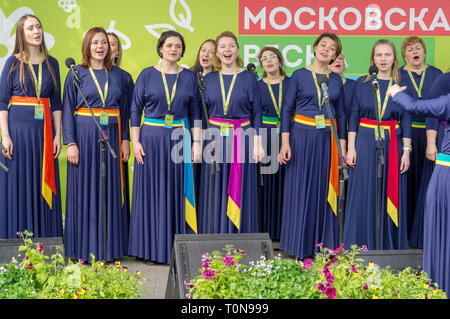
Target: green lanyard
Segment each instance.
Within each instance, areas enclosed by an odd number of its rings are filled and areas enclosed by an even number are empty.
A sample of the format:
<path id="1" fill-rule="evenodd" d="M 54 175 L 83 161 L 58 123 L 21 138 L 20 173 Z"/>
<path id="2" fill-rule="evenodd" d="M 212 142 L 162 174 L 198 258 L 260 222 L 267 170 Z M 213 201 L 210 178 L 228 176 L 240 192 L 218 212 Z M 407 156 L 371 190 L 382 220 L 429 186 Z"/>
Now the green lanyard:
<path id="1" fill-rule="evenodd" d="M 312 64 L 311 66 L 311 70 L 314 82 L 316 87 L 318 97 L 319 107 L 320 112 L 322 107 L 324 101 L 321 96 L 321 90 L 319 86 L 318 85 L 316 75 L 314 71 L 314 68 Z M 327 70 L 326 73 L 327 79 L 329 76 L 329 70 Z"/>
<path id="2" fill-rule="evenodd" d="M 383 107 L 381 109 L 381 101 L 380 90 L 377 90 L 377 96 L 378 106 L 379 118 L 381 122 L 381 120 L 385 112 L 387 104 L 389 98 L 386 93 L 383 103 Z M 391 78 L 390 78 L 387 91 L 391 87 L 393 79 Z"/>
<path id="3" fill-rule="evenodd" d="M 176 91 L 177 83 L 179 74 L 178 69 L 178 65 L 177 68 L 176 80 L 172 88 L 172 92 L 171 96 L 170 96 L 166 78 L 163 65 L 161 63 L 160 66 L 163 82 L 165 90 L 166 97 L 168 106 L 168 110 L 170 111 L 171 104 L 174 98 Z"/>
<path id="4" fill-rule="evenodd" d="M 280 114 L 282 102 L 282 84 L 283 78 L 284 77 L 280 76 L 279 85 L 279 90 L 278 105 L 273 92 L 273 91 L 271 87 L 270 81 L 266 82 L 268 87 L 269 92 L 276 111 L 279 118 L 280 116 Z"/>
<path id="5" fill-rule="evenodd" d="M 228 109 L 231 96 L 231 93 L 233 89 L 237 75 L 237 70 L 235 70 L 229 90 L 227 95 L 225 99 L 225 91 L 223 79 L 222 71 L 219 71 L 220 85 L 221 87 L 222 99 L 224 111 L 224 114 L 226 117 Z"/>
<path id="6" fill-rule="evenodd" d="M 100 87 L 99 83 L 96 77 L 92 68 L 93 67 L 89 67 L 89 70 L 96 86 L 102 102 L 103 104 L 104 109 L 106 105 L 107 104 L 105 104 L 108 92 L 108 73 L 106 67 L 105 69 L 106 77 L 106 81 L 104 89 L 104 94 Z"/>
<path id="7" fill-rule="evenodd" d="M 425 77 L 426 70 L 428 66 L 426 64 L 425 66 L 422 73 L 420 83 L 418 88 L 413 76 L 408 67 L 409 66 L 405 66 L 405 69 L 408 73 L 412 83 L 417 93 L 419 98 L 422 98 L 422 94 L 421 93 Z"/>
<path id="8" fill-rule="evenodd" d="M 38 99 L 38 104 L 40 104 L 40 96 L 42 84 L 42 56 L 43 55 L 39 54 L 39 62 L 38 77 L 36 77 L 33 66 L 31 62 L 31 59 L 28 59 L 28 64 L 31 71 L 32 76 L 34 83 L 36 91 L 36 96 Z"/>

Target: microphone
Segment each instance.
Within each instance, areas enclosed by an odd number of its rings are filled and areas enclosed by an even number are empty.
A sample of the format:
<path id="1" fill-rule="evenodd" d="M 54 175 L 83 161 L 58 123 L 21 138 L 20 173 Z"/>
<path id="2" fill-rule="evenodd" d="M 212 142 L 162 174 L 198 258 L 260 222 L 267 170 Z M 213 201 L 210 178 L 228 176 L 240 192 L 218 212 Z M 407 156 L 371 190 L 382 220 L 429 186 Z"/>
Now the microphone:
<path id="1" fill-rule="evenodd" d="M 73 58 L 67 58 L 65 61 L 66 66 L 71 70 L 74 78 L 77 83 L 79 83 L 81 82 L 81 78 L 76 68 L 75 67 L 75 62 Z"/>
<path id="2" fill-rule="evenodd" d="M 199 86 L 201 90 L 205 90 L 204 78 L 203 73 L 203 68 L 200 64 L 196 64 L 194 67 L 194 72 L 196 75 L 198 80 Z"/>
<path id="3" fill-rule="evenodd" d="M 251 63 L 250 62 L 247 66 L 247 70 L 255 75 L 256 78 L 258 78 L 258 75 L 256 71 L 256 67 L 255 64 Z"/>
<path id="4" fill-rule="evenodd" d="M 323 92 L 324 97 L 324 101 L 328 100 L 328 89 L 329 79 L 324 75 L 319 75 L 317 80 L 318 82 L 319 87 L 321 87 Z"/>
<path id="5" fill-rule="evenodd" d="M 369 68 L 369 75 L 371 76 L 372 82 L 372 87 L 375 87 L 373 88 L 378 89 L 378 81 L 377 79 L 378 69 L 376 65 L 371 65 Z"/>

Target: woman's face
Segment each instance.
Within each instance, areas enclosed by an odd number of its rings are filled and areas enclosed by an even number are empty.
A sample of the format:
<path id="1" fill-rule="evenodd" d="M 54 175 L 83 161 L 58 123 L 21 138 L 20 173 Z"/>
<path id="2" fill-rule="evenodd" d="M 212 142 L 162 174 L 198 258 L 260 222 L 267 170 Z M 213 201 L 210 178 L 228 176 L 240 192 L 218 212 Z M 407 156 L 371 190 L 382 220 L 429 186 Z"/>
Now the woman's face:
<path id="1" fill-rule="evenodd" d="M 280 67 L 280 62 L 277 55 L 272 51 L 270 50 L 265 50 L 261 56 L 260 62 L 262 67 L 266 73 L 273 73 L 278 71 L 279 73 Z"/>
<path id="2" fill-rule="evenodd" d="M 405 61 L 407 65 L 419 67 L 423 65 L 425 61 L 426 56 L 425 54 L 425 50 L 423 46 L 420 42 L 416 43 L 406 47 L 405 52 Z"/>
<path id="3" fill-rule="evenodd" d="M 106 35 L 102 32 L 97 32 L 92 39 L 90 47 L 90 51 L 91 59 L 98 61 L 103 61 L 105 58 L 108 52 L 108 40 Z"/>
<path id="4" fill-rule="evenodd" d="M 181 39 L 175 36 L 171 36 L 166 39 L 164 43 L 160 49 L 160 53 L 162 54 L 162 59 L 168 62 L 176 62 L 180 60 L 182 52 L 182 43 Z"/>
<path id="5" fill-rule="evenodd" d="M 118 56 L 119 52 L 118 42 L 116 37 L 111 35 L 108 35 L 109 43 L 110 43 L 111 55 L 111 59 L 114 63 L 115 58 Z"/>
<path id="6" fill-rule="evenodd" d="M 221 60 L 222 65 L 229 65 L 234 64 L 239 54 L 239 51 L 238 46 L 234 39 L 230 37 L 223 37 L 219 39 L 217 46 L 216 56 Z"/>
<path id="7" fill-rule="evenodd" d="M 346 66 L 345 65 L 345 59 L 343 55 L 344 54 L 340 54 L 332 64 L 330 65 L 329 66 L 330 71 L 334 72 L 341 75 L 344 71 Z"/>
<path id="8" fill-rule="evenodd" d="M 374 54 L 374 62 L 375 64 L 378 68 L 380 72 L 387 73 L 391 71 L 393 63 L 394 63 L 394 54 L 393 50 L 390 45 L 386 44 L 380 44 L 375 47 Z"/>
<path id="9" fill-rule="evenodd" d="M 204 68 L 202 69 L 210 68 L 212 67 L 213 61 L 214 45 L 213 43 L 208 41 L 203 44 L 200 50 L 199 57 L 200 65 Z"/>
<path id="10" fill-rule="evenodd" d="M 328 37 L 323 37 L 314 49 L 315 57 L 315 58 L 321 62 L 328 63 L 336 56 L 336 51 L 337 47 L 335 41 Z"/>
<path id="11" fill-rule="evenodd" d="M 41 25 L 37 19 L 33 17 L 28 17 L 25 21 L 23 26 L 24 30 L 25 41 L 27 45 L 32 46 L 40 46 L 42 42 L 43 38 L 43 31 Z"/>

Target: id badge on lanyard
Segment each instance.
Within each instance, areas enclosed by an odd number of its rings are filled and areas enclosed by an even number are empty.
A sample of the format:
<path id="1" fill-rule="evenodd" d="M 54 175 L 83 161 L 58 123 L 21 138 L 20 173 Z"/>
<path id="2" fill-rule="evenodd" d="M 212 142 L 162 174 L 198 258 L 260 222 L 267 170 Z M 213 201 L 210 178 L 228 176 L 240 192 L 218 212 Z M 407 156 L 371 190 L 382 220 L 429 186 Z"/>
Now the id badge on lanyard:
<path id="1" fill-rule="evenodd" d="M 39 59 L 38 78 L 36 75 L 32 64 L 29 58 L 28 63 L 34 83 L 36 91 L 36 96 L 38 100 L 38 102 L 35 106 L 34 114 L 34 118 L 37 120 L 44 120 L 44 106 L 40 104 L 40 97 L 42 85 L 42 55 L 39 55 Z"/>

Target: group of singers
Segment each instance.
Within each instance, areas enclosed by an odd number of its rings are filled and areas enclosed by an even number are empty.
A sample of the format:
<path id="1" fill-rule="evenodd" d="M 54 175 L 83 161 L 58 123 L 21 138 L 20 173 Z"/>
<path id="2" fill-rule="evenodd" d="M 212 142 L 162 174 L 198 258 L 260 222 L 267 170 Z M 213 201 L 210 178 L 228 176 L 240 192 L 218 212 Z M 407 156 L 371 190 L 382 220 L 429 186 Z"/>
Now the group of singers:
<path id="1" fill-rule="evenodd" d="M 334 33 L 323 33 L 314 42 L 314 62 L 297 70 L 289 78 L 283 70 L 283 57 L 278 49 L 266 46 L 258 55 L 264 74 L 260 80 L 244 68 L 236 35 L 227 31 L 201 45 L 195 62 L 204 68 L 201 75 L 177 65 L 187 49 L 183 37 L 176 31 L 163 31 L 155 49 L 160 63 L 143 69 L 134 83 L 130 74 L 120 68 L 122 49 L 118 38 L 99 27 L 90 29 L 83 38 L 81 63 L 68 72 L 62 91 L 58 61 L 47 53 L 41 21 L 36 16 L 25 15 L 18 21 L 15 48 L 2 70 L 0 82 L 0 122 L 3 147 L 1 161 L 10 171 L 0 170 L 0 238 L 16 238 L 21 231 L 28 230 L 36 237 L 64 236 L 65 255 L 90 262 L 92 253 L 96 259 L 111 261 L 127 255 L 158 263 L 170 263 L 174 234 L 203 233 L 268 232 L 273 239 L 281 240 L 279 248 L 299 258 L 315 255 L 319 244 L 333 249 L 339 245 L 339 146 L 350 169 L 346 195 L 343 240 L 347 249 L 354 244 L 374 249 L 377 245 L 377 145 L 381 141 L 385 153 L 382 180 L 381 221 L 379 232 L 381 249 L 424 248 L 425 270 L 446 290 L 450 289 L 450 241 L 447 176 L 450 164 L 450 150 L 443 134 L 450 112 L 443 107 L 424 111 L 411 101 L 449 94 L 450 88 L 449 75 L 426 63 L 426 45 L 420 37 L 409 37 L 402 43 L 401 52 L 405 65 L 400 67 L 395 46 L 388 39 L 377 40 L 372 49 L 369 64 L 378 67 L 376 91 L 370 74 L 355 81 L 344 77 L 346 64 L 340 39 Z M 58 162 L 62 139 L 67 146 L 67 185 L 64 232 Z M 102 161 L 99 141 L 101 137 L 92 116 L 96 117 L 118 158 L 106 151 L 106 190 L 101 181 Z M 270 174 L 262 174 L 269 164 L 262 160 L 271 154 L 277 154 L 280 168 Z M 127 161 L 130 155 L 130 136 L 135 158 L 131 193 L 129 189 Z M 106 248 L 104 252 L 103 203 L 107 204 Z M 328 79 L 327 99 L 317 80 L 325 75 Z M 184 154 L 181 161 L 174 161 L 174 152 L 181 144 Z M 432 176 L 436 166 L 441 166 L 439 176 Z M 79 90 L 73 75 L 79 78 Z M 104 191 L 106 202 L 100 200 Z"/>

